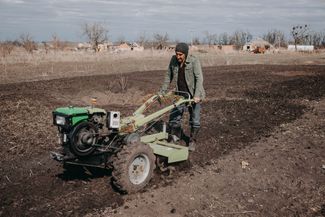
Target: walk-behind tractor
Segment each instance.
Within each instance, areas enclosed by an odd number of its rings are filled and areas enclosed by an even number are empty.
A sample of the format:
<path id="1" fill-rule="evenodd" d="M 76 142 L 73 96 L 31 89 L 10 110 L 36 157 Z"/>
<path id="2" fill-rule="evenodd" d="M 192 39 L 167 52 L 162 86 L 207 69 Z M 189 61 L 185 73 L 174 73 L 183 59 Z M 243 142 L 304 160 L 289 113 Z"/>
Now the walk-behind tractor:
<path id="1" fill-rule="evenodd" d="M 145 187 L 152 177 L 156 165 L 160 167 L 164 166 L 162 162 L 171 163 L 187 160 L 189 152 L 187 147 L 177 144 L 171 139 L 173 136 L 168 134 L 167 125 L 163 120 L 162 117 L 169 113 L 174 107 L 184 104 L 191 106 L 192 100 L 188 97 L 181 96 L 182 94 L 171 92 L 164 95 L 155 95 L 150 98 L 134 112 L 132 116 L 120 118 L 120 112 L 116 111 L 107 111 L 103 109 L 92 106 L 86 107 L 64 107 L 58 108 L 53 111 L 53 123 L 58 127 L 60 142 L 62 149 L 61 153 L 55 152 L 51 152 L 52 158 L 63 163 L 64 166 L 71 165 L 77 165 L 85 167 L 99 167 L 107 169 L 112 169 L 112 184 L 117 187 L 120 191 L 127 193 L 135 192 Z M 152 105 L 157 102 L 167 104 L 159 110 L 149 114 L 145 114 Z"/>

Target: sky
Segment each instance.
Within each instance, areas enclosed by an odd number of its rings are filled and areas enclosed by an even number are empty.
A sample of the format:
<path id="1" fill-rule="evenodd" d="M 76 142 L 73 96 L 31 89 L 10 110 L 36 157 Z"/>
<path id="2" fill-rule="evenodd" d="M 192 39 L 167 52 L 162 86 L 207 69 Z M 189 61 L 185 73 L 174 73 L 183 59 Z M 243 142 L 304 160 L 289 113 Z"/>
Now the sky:
<path id="1" fill-rule="evenodd" d="M 99 23 L 107 28 L 110 41 L 122 39 L 131 41 L 136 40 L 141 36 L 151 39 L 154 33 L 167 34 L 171 40 L 186 41 L 190 42 L 193 37 L 204 38 L 204 33 L 215 34 L 227 33 L 231 34 L 237 30 L 248 31 L 255 37 L 259 37 L 273 29 L 281 30 L 289 36 L 291 28 L 295 25 L 303 25 L 307 24 L 312 31 L 325 31 L 325 0 L 208 0 L 0 0 L 0 40 L 16 40 L 23 34 L 29 34 L 35 41 L 50 41 L 55 33 L 61 40 L 76 41 L 83 41 L 87 40 L 82 35 L 82 25 L 86 23 Z"/>

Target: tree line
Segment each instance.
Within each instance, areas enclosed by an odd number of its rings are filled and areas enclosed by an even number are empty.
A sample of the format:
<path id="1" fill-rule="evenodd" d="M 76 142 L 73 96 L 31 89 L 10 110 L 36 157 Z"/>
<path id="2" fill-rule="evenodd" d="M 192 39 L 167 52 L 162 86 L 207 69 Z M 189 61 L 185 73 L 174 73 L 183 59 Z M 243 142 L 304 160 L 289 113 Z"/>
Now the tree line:
<path id="1" fill-rule="evenodd" d="M 289 44 L 300 45 L 298 44 L 309 45 L 313 45 L 317 48 L 325 48 L 325 31 L 316 32 L 309 29 L 309 25 L 298 25 L 291 28 L 290 33 L 290 38 L 288 39 L 283 31 L 275 29 L 270 30 L 265 34 L 260 37 L 277 48 L 281 47 L 285 47 Z M 203 36 L 201 38 L 197 36 L 191 38 L 190 44 L 195 45 L 199 45 L 203 44 L 210 45 L 234 45 L 237 49 L 241 49 L 245 44 L 253 39 L 253 35 L 248 31 L 238 30 L 231 34 L 226 32 L 219 34 L 215 34 L 208 31 L 203 32 Z M 94 51 L 99 51 L 99 44 L 101 44 L 108 41 L 108 28 L 104 25 L 100 23 L 86 23 L 81 26 L 82 34 L 91 45 Z M 22 34 L 17 40 L 11 41 L 4 41 L 0 42 L 0 52 L 3 57 L 9 55 L 16 46 L 24 48 L 28 53 L 31 53 L 37 49 L 37 43 L 35 42 L 30 34 Z M 144 32 L 134 41 L 146 48 L 153 48 L 161 49 L 171 44 L 177 43 L 178 41 L 171 42 L 168 33 L 155 33 L 149 38 Z M 44 49 L 45 47 L 46 52 L 51 49 L 54 50 L 62 50 L 68 45 L 64 42 L 55 34 L 54 34 L 49 42 L 42 41 Z M 122 36 L 115 43 L 122 43 L 127 42 Z"/>

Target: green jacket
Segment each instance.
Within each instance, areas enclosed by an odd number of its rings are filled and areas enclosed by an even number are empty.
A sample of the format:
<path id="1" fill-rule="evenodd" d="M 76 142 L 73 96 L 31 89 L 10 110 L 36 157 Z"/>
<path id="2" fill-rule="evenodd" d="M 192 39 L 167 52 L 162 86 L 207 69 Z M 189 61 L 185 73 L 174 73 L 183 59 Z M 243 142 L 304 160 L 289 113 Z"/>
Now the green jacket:
<path id="1" fill-rule="evenodd" d="M 203 87 L 203 75 L 201 66 L 199 61 L 195 56 L 189 55 L 186 60 L 185 64 L 185 76 L 186 82 L 192 98 L 195 97 L 199 97 L 200 99 L 204 99 L 205 97 L 205 91 Z M 167 72 L 165 76 L 164 82 L 161 89 L 161 92 L 166 92 L 171 82 L 174 80 L 176 81 L 176 88 L 178 91 L 177 83 L 178 75 L 178 71 L 179 67 L 177 59 L 175 55 L 171 57 L 170 63 Z"/>

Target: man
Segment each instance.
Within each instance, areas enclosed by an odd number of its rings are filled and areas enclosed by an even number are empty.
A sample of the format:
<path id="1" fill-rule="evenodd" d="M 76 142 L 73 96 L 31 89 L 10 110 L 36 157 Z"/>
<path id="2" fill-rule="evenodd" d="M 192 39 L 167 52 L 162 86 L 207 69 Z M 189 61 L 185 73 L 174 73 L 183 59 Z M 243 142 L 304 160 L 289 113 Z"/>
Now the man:
<path id="1" fill-rule="evenodd" d="M 176 90 L 182 92 L 189 93 L 184 96 L 189 96 L 195 101 L 189 109 L 190 118 L 189 123 L 191 127 L 190 138 L 188 146 L 190 151 L 194 151 L 196 142 L 200 127 L 200 120 L 201 102 L 205 96 L 205 92 L 203 86 L 203 75 L 200 63 L 198 59 L 194 56 L 188 55 L 189 49 L 188 45 L 185 43 L 177 43 L 175 50 L 175 55 L 172 56 L 161 90 L 161 92 L 166 92 L 171 82 L 174 80 L 176 81 Z M 172 110 L 169 119 L 170 134 L 176 135 L 181 139 L 182 132 L 181 123 L 183 114 L 186 109 L 185 105 L 176 107 Z"/>

